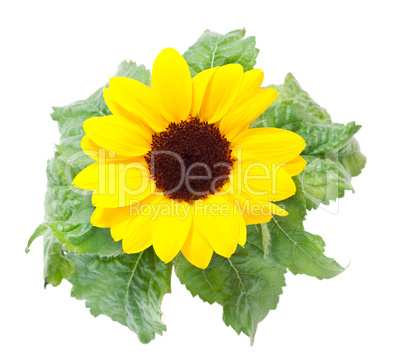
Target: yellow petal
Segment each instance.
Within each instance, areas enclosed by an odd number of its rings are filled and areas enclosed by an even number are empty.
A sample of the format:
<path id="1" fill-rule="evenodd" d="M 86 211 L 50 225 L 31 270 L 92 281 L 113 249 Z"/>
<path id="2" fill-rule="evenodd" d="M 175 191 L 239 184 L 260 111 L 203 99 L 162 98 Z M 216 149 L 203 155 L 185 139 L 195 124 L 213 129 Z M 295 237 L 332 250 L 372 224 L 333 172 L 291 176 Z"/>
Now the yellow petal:
<path id="1" fill-rule="evenodd" d="M 270 161 L 281 162 L 287 162 L 292 160 L 298 156 L 304 148 L 306 143 L 302 137 L 295 133 L 290 131 L 276 128 L 257 128 L 246 130 L 233 140 L 231 145 L 233 152 L 232 154 L 239 159 L 243 161 L 261 161 L 266 162 Z"/>
<path id="2" fill-rule="evenodd" d="M 144 182 L 151 178 L 147 165 L 139 159 L 134 159 L 130 162 L 118 162 L 114 163 L 96 162 L 88 166 L 79 173 L 73 180 L 72 184 L 78 188 L 85 190 L 97 191 L 98 194 L 106 193 L 110 193 L 114 194 L 119 192 L 119 188 L 127 192 L 137 189 L 134 187 L 140 182 L 139 178 L 144 178 Z"/>
<path id="3" fill-rule="evenodd" d="M 273 213 L 280 216 L 287 216 L 288 212 L 275 204 L 270 202 L 267 202 L 258 198 L 252 197 L 251 195 L 247 196 L 243 193 L 242 197 L 238 197 L 235 202 L 236 206 L 238 206 L 239 210 L 243 217 L 245 221 L 246 225 L 262 223 L 270 222 Z"/>
<path id="4" fill-rule="evenodd" d="M 192 98 L 192 85 L 190 72 L 187 64 L 184 58 L 175 50 L 171 48 L 166 48 L 156 58 L 153 65 L 152 76 L 151 81 L 153 94 L 160 111 L 166 120 L 170 122 L 179 122 L 188 118 L 191 106 Z"/>
<path id="5" fill-rule="evenodd" d="M 96 207 L 91 217 L 91 222 L 94 226 L 102 228 L 109 228 L 126 220 L 130 218 L 130 207 L 114 208 L 106 208 Z"/>
<path id="6" fill-rule="evenodd" d="M 213 250 L 204 238 L 200 235 L 198 231 L 194 229 L 194 226 L 191 227 L 188 237 L 181 250 L 186 259 L 192 264 L 199 268 L 204 269 L 208 266 L 213 254 Z"/>
<path id="7" fill-rule="evenodd" d="M 239 99 L 249 95 L 251 93 L 260 88 L 264 78 L 264 73 L 259 69 L 254 69 L 244 73 L 244 76 L 242 84 L 239 91 L 238 98 Z"/>
<path id="8" fill-rule="evenodd" d="M 74 178 L 73 183 L 76 187 L 86 190 L 93 190 L 92 201 L 94 206 L 106 208 L 114 208 L 128 206 L 149 196 L 155 191 L 155 184 L 149 173 L 147 166 L 140 162 L 124 163 L 114 164 L 116 163 L 104 163 L 96 162 L 83 170 Z"/>
<path id="9" fill-rule="evenodd" d="M 241 65 L 237 64 L 227 64 L 229 65 L 222 66 L 217 69 L 211 78 L 206 88 L 203 100 L 199 113 L 200 120 L 205 122 L 214 123 L 222 119 L 222 117 L 226 114 L 237 98 L 243 78 L 243 69 Z"/>
<path id="10" fill-rule="evenodd" d="M 109 227 L 114 215 L 113 210 L 115 209 L 106 208 L 102 208 L 98 207 L 97 209 L 96 207 L 91 217 L 91 224 L 98 227 L 102 228 L 106 228 Z"/>
<path id="11" fill-rule="evenodd" d="M 103 191 L 113 193 L 117 192 L 118 188 L 122 186 L 128 187 L 132 185 L 133 179 L 136 183 L 137 178 L 149 178 L 150 176 L 149 171 L 145 162 L 134 161 L 130 163 L 108 163 L 96 162 L 88 166 L 79 173 L 73 180 L 73 185 L 84 190 L 97 190 L 98 193 L 102 193 Z"/>
<path id="12" fill-rule="evenodd" d="M 153 228 L 152 215 L 139 214 L 131 218 L 125 225 L 125 235 L 123 236 L 122 243 L 123 249 L 125 253 L 137 253 L 142 251 L 146 249 L 152 245 L 152 234 Z"/>
<path id="13" fill-rule="evenodd" d="M 148 219 L 150 228 L 153 224 L 152 217 L 153 215 L 152 210 L 152 206 L 159 203 L 163 199 L 163 195 L 151 195 L 141 201 L 131 205 L 128 207 L 110 209 L 108 210 L 113 210 L 114 214 L 113 218 L 111 221 L 110 229 L 112 237 L 116 241 L 120 240 L 124 238 L 128 238 L 122 248 L 126 247 L 131 253 L 135 246 L 136 241 L 133 241 L 129 233 L 129 228 L 128 223 L 138 216 L 144 217 L 148 214 L 152 219 Z M 133 247 L 129 248 L 131 244 Z"/>
<path id="14" fill-rule="evenodd" d="M 247 230 L 244 218 L 239 218 L 241 219 L 240 224 L 240 229 L 239 233 L 238 244 L 244 247 L 245 244 L 247 239 Z M 235 206 L 234 206 L 235 208 L 237 207 Z M 242 215 L 240 214 L 239 214 L 240 216 Z M 232 199 L 234 200 L 233 197 Z"/>
<path id="15" fill-rule="evenodd" d="M 228 197 L 222 196 L 211 195 L 205 200 L 197 200 L 194 204 L 194 228 L 204 240 L 206 240 L 215 252 L 221 256 L 229 258 L 235 251 L 238 244 L 244 245 L 246 237 L 246 226 L 243 218 L 237 210 L 232 199 Z"/>
<path id="16" fill-rule="evenodd" d="M 293 176 L 297 175 L 303 171 L 307 164 L 304 158 L 300 156 L 299 156 L 294 159 L 286 163 L 285 170 L 290 174 L 288 175 Z"/>
<path id="17" fill-rule="evenodd" d="M 203 100 L 206 88 L 212 76 L 218 68 L 216 66 L 215 68 L 211 68 L 203 71 L 197 74 L 192 80 L 192 106 L 189 114 L 193 117 L 197 117 Z"/>
<path id="18" fill-rule="evenodd" d="M 267 89 L 259 89 L 248 96 L 244 97 L 239 101 L 236 101 L 232 107 L 223 118 L 219 126 L 220 130 L 226 137 L 230 141 L 236 138 L 239 134 L 247 129 L 250 123 L 254 120 L 270 106 L 275 100 L 277 96 L 277 91 L 274 89 L 265 88 Z"/>
<path id="19" fill-rule="evenodd" d="M 99 179 L 99 163 L 95 162 L 84 169 L 74 178 L 72 184 L 76 187 L 85 190 L 94 190 L 98 187 Z"/>
<path id="20" fill-rule="evenodd" d="M 136 156 L 125 156 L 119 155 L 113 151 L 109 151 L 104 148 L 102 148 L 92 141 L 88 135 L 84 135 L 81 141 L 81 147 L 84 153 L 95 160 L 101 162 L 109 163 L 113 162 L 118 163 L 127 163 L 139 161 L 140 157 Z"/>
<path id="21" fill-rule="evenodd" d="M 289 213 L 284 209 L 273 203 L 270 203 L 268 207 L 270 208 L 271 215 L 272 214 L 274 214 L 283 217 L 287 216 Z"/>
<path id="22" fill-rule="evenodd" d="M 153 245 L 155 252 L 160 259 L 166 263 L 170 262 L 178 253 L 183 246 L 188 236 L 192 221 L 191 205 L 184 203 L 180 203 L 168 198 L 166 198 L 159 203 L 160 209 L 155 218 L 153 234 L 152 235 Z"/>
<path id="23" fill-rule="evenodd" d="M 134 120 L 136 119 L 133 115 L 120 105 L 114 98 L 111 89 L 105 87 L 104 89 L 103 87 L 103 94 L 104 100 L 108 108 L 113 115 L 116 115 L 127 119 Z M 117 89 L 114 89 L 116 94 L 115 94 L 117 97 Z M 113 77 L 110 81 L 113 83 Z M 124 94 L 124 97 L 126 97 L 126 94 Z"/>
<path id="24" fill-rule="evenodd" d="M 268 223 L 272 218 L 272 214 L 265 215 L 261 214 L 263 215 L 244 215 L 244 218 L 246 225 L 250 225 L 264 223 Z"/>
<path id="25" fill-rule="evenodd" d="M 92 204 L 97 207 L 115 208 L 119 208 L 135 204 L 139 201 L 143 200 L 151 195 L 155 192 L 155 186 L 152 178 L 149 182 L 143 181 L 138 180 L 138 184 L 136 186 L 137 190 L 134 191 L 130 191 L 130 193 L 119 192 L 115 193 L 108 193 L 100 194 L 94 193 L 92 196 Z"/>
<path id="26" fill-rule="evenodd" d="M 248 198 L 259 198 L 265 202 L 272 201 L 279 201 L 290 197 L 296 193 L 296 187 L 290 175 L 287 173 L 283 164 L 274 164 L 276 163 L 265 164 L 261 162 L 244 163 L 236 162 L 231 173 L 230 178 L 229 193 L 233 195 L 237 198 L 242 195 Z"/>
<path id="27" fill-rule="evenodd" d="M 97 145 L 110 151 L 115 151 L 117 154 L 125 156 L 137 156 L 146 154 L 150 150 L 151 134 L 144 131 L 142 127 L 124 118 L 112 115 L 113 116 L 97 117 L 88 119 L 84 122 L 83 127 L 85 132 Z"/>
<path id="28" fill-rule="evenodd" d="M 129 218 L 125 219 L 125 220 L 110 227 L 110 232 L 112 237 L 114 241 L 121 241 L 126 234 L 127 228 L 127 223 L 128 223 L 130 219 Z"/>
<path id="29" fill-rule="evenodd" d="M 110 89 L 104 89 L 104 97 L 106 103 L 113 114 L 120 115 L 133 121 L 147 125 L 152 128 L 155 132 L 159 132 L 164 131 L 168 124 L 161 114 L 154 99 L 151 88 L 136 80 L 122 77 L 114 77 L 109 80 L 109 85 Z"/>
<path id="30" fill-rule="evenodd" d="M 99 146 L 88 137 L 90 136 L 84 135 L 81 141 L 81 147 L 84 153 L 90 157 L 96 160 L 98 159 L 99 150 Z"/>
<path id="31" fill-rule="evenodd" d="M 116 102 L 113 96 L 111 89 L 107 88 L 103 89 L 104 100 L 112 114 L 129 120 L 134 123 L 143 128 L 144 132 L 150 133 L 150 134 L 154 133 L 151 127 L 139 118 L 128 111 Z M 126 79 L 125 77 L 120 79 Z M 117 81 L 113 83 L 118 83 Z M 157 108 L 155 104 L 155 109 Z M 159 117 L 163 120 L 161 116 Z M 130 104 L 131 105 L 132 101 Z"/>

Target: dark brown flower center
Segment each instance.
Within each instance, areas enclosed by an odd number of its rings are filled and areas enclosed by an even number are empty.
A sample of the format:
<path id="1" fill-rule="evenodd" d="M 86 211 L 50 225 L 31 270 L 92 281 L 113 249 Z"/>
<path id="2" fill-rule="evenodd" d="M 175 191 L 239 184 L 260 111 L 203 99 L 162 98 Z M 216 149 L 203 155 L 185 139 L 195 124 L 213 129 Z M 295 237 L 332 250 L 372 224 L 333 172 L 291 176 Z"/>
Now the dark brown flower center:
<path id="1" fill-rule="evenodd" d="M 151 149 L 145 158 L 157 188 L 173 199 L 188 201 L 203 198 L 214 193 L 226 183 L 234 161 L 231 156 L 230 142 L 223 136 L 215 125 L 202 122 L 197 118 L 193 118 L 179 123 L 171 123 L 164 132 L 153 135 Z"/>

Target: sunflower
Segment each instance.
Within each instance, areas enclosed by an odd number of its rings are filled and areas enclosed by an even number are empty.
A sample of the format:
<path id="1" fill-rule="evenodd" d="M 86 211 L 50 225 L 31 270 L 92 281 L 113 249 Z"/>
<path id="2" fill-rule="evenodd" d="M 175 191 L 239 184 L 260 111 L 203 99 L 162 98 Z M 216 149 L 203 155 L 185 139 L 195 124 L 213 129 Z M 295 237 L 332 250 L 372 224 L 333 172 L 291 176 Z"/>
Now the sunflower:
<path id="1" fill-rule="evenodd" d="M 204 70 L 192 78 L 186 61 L 176 50 L 169 48 L 163 50 L 154 61 L 150 88 L 137 80 L 121 77 L 110 78 L 109 88 L 104 88 L 104 99 L 112 115 L 87 119 L 83 126 L 85 133 L 81 143 L 83 151 L 97 161 L 78 173 L 73 183 L 76 187 L 93 191 L 92 203 L 96 207 L 90 221 L 97 227 L 109 228 L 114 241 L 122 240 L 124 253 L 139 253 L 152 245 L 159 259 L 168 263 L 181 251 L 188 261 L 199 268 L 206 268 L 214 252 L 229 259 L 239 245 L 244 246 L 246 239 L 246 225 L 268 222 L 274 213 L 285 217 L 288 213 L 274 203 L 294 195 L 296 189 L 292 177 L 302 171 L 307 163 L 300 155 L 306 142 L 294 132 L 275 128 L 249 128 L 249 124 L 259 116 L 277 97 L 277 90 L 261 87 L 264 72 L 256 69 L 244 72 L 241 65 L 231 64 Z"/>

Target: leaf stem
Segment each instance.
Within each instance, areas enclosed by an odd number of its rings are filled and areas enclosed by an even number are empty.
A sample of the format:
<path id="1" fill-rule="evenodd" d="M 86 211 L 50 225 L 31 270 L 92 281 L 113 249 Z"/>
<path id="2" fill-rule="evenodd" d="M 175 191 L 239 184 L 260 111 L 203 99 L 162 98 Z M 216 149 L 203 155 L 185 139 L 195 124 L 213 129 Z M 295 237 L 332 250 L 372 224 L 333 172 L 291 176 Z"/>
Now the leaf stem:
<path id="1" fill-rule="evenodd" d="M 269 247 L 271 244 L 271 238 L 270 233 L 268 228 L 267 223 L 261 223 L 262 241 L 263 249 L 264 253 L 264 257 L 265 259 L 268 255 L 269 251 Z"/>

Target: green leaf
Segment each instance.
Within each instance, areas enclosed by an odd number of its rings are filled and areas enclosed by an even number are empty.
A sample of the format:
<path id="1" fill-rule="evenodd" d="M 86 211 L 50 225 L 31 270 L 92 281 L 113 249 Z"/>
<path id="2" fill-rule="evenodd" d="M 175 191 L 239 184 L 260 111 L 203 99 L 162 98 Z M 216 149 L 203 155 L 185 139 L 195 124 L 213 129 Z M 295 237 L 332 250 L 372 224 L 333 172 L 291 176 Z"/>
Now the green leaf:
<path id="1" fill-rule="evenodd" d="M 61 272 L 53 272 L 54 266 L 51 260 L 58 260 L 57 256 L 64 250 L 72 251 L 79 254 L 96 254 L 102 256 L 115 256 L 123 253 L 121 242 L 115 242 L 110 235 L 109 230 L 93 227 L 89 221 L 94 209 L 91 202 L 91 193 L 77 189 L 71 185 L 73 179 L 79 172 L 95 161 L 82 152 L 80 144 L 84 132 L 81 126 L 86 119 L 110 114 L 103 98 L 103 86 L 87 99 L 78 101 L 64 107 L 55 107 L 51 117 L 58 122 L 61 135 L 61 144 L 56 146 L 56 151 L 54 157 L 48 161 L 47 170 L 48 187 L 45 198 L 45 222 L 40 225 L 30 239 L 26 250 L 29 251 L 29 247 L 34 240 L 46 232 L 49 236 L 45 241 L 44 269 L 51 271 L 44 274 L 55 275 L 53 279 L 48 276 L 48 282 L 54 285 L 60 284 L 59 277 L 68 274 Z M 136 79 L 148 85 L 150 84 L 150 72 L 142 65 L 138 66 L 133 62 L 124 61 L 120 65 L 115 76 L 123 76 Z M 67 270 L 67 264 L 63 263 Z"/>
<path id="2" fill-rule="evenodd" d="M 112 256 L 119 255 L 123 253 L 121 241 L 115 243 L 111 237 L 109 229 L 103 229 L 94 227 L 88 222 L 82 222 L 72 223 L 60 221 L 54 222 L 46 222 L 40 225 L 38 228 L 44 229 L 60 242 L 62 243 L 63 249 L 75 252 L 77 254 L 92 254 L 102 256 Z M 35 238 L 43 234 L 37 235 L 36 231 L 30 239 L 26 250 L 29 251 L 29 247 Z"/>
<path id="3" fill-rule="evenodd" d="M 39 227 L 30 240 L 29 244 L 37 237 L 45 232 L 44 267 L 45 282 L 57 286 L 63 278 L 67 278 L 73 284 L 72 295 L 79 299 L 84 299 L 92 314 L 96 316 L 102 313 L 125 325 L 138 334 L 140 340 L 144 343 L 151 341 L 157 333 L 161 334 L 167 328 L 161 321 L 160 305 L 164 294 L 170 291 L 171 265 L 166 265 L 158 259 L 152 249 L 133 255 L 123 254 L 121 242 L 114 242 L 108 230 L 91 226 L 90 219 L 94 209 L 91 202 L 91 194 L 77 189 L 70 185 L 74 177 L 83 169 L 94 161 L 82 152 L 80 145 L 83 134 L 82 124 L 86 119 L 110 114 L 103 98 L 103 87 L 85 100 L 77 101 L 67 106 L 54 108 L 53 119 L 59 122 L 61 141 L 53 159 L 49 161 L 47 169 L 48 185 L 45 202 L 45 222 Z M 150 85 L 150 72 L 143 66 L 138 66 L 132 62 L 122 62 L 116 75 L 129 77 Z M 65 250 L 70 251 L 65 255 Z"/>
<path id="4" fill-rule="evenodd" d="M 237 333 L 242 332 L 249 336 L 252 344 L 255 335 L 258 323 L 264 319 L 270 310 L 275 309 L 279 300 L 279 296 L 285 283 L 284 275 L 286 270 L 272 259 L 268 251 L 269 245 L 269 235 L 262 225 L 252 225 L 248 227 L 247 243 L 243 249 L 240 245 L 234 255 L 229 259 L 214 255 L 209 266 L 204 270 L 194 267 L 180 253 L 175 262 L 175 270 L 179 279 L 194 296 L 198 295 L 203 300 L 211 304 L 215 302 L 223 306 L 223 319 L 226 325 L 230 325 Z"/>
<path id="5" fill-rule="evenodd" d="M 49 161 L 47 169 L 48 187 L 45 200 L 46 222 L 40 226 L 51 232 L 53 236 L 63 243 L 63 248 L 78 253 L 97 254 L 103 256 L 112 256 L 122 253 L 121 243 L 115 243 L 111 237 L 109 231 L 93 227 L 89 222 L 94 209 L 91 202 L 91 193 L 76 189 L 71 184 L 74 177 L 83 169 L 95 161 L 81 151 L 80 143 L 84 133 L 82 127 L 83 122 L 90 117 L 103 116 L 110 113 L 103 99 L 102 87 L 86 100 L 78 101 L 64 107 L 57 107 L 52 115 L 53 119 L 59 122 L 62 144 L 57 146 L 54 158 Z M 130 77 L 150 84 L 150 72 L 143 66 L 138 66 L 134 63 L 124 61 L 118 68 L 117 75 Z"/>
<path id="6" fill-rule="evenodd" d="M 53 286 L 57 286 L 61 283 L 62 279 L 67 278 L 73 271 L 73 266 L 71 262 L 65 258 L 61 243 L 50 233 L 47 223 L 43 223 L 37 227 L 37 228 L 30 238 L 25 251 L 29 253 L 29 248 L 33 241 L 44 234 L 44 247 L 43 251 L 44 267 L 44 286 L 51 283 Z"/>
<path id="7" fill-rule="evenodd" d="M 302 229 L 295 226 L 290 223 L 282 222 L 275 215 L 271 222 L 272 248 L 272 252 L 282 266 L 286 267 L 294 274 L 304 274 L 316 277 L 317 279 L 331 278 L 343 272 L 344 268 L 339 265 L 334 259 L 329 258 L 324 255 L 325 248 L 325 243 L 321 237 L 307 232 Z"/>
<path id="8" fill-rule="evenodd" d="M 44 272 L 45 288 L 47 284 L 51 284 L 56 287 L 60 284 L 62 280 L 68 278 L 72 274 L 74 269 L 73 264 L 70 260 L 66 259 L 65 254 L 62 248 L 62 244 L 55 238 L 48 234 L 44 235 L 44 248 L 43 252 L 44 266 Z"/>
<path id="9" fill-rule="evenodd" d="M 325 248 L 325 244 L 323 240 L 320 236 L 311 234 L 303 229 L 303 221 L 306 209 L 305 204 L 303 189 L 299 186 L 296 194 L 288 199 L 278 202 L 278 205 L 289 211 L 289 215 L 285 217 L 278 217 L 274 215 L 268 225 L 270 230 L 272 247 L 271 252 L 276 261 L 284 267 L 289 269 L 293 274 L 304 274 L 316 277 L 317 279 L 331 278 L 343 272 L 344 268 L 339 265 L 336 261 L 324 255 Z M 295 180 L 298 186 L 299 181 Z"/>
<path id="10" fill-rule="evenodd" d="M 333 123 L 327 111 L 316 103 L 301 87 L 292 74 L 288 74 L 283 85 L 274 85 L 268 86 L 278 90 L 278 99 L 260 116 L 252 123 L 251 127 L 275 127 L 290 130 L 299 134 L 308 143 L 302 153 L 308 164 L 306 168 L 300 176 L 306 196 L 306 205 L 309 210 L 316 208 L 322 203 L 328 205 L 330 201 L 344 196 L 346 190 L 353 190 L 351 178 L 358 175 L 364 167 L 367 158 L 360 152 L 359 145 L 354 136 L 361 127 L 352 122 L 346 125 Z"/>
<path id="11" fill-rule="evenodd" d="M 119 66 L 115 76 L 118 76 L 125 77 L 137 80 L 148 86 L 151 86 L 151 72 L 143 65 L 138 65 L 134 62 L 130 61 L 123 61 Z"/>
<path id="12" fill-rule="evenodd" d="M 300 176 L 294 176 L 293 180 L 296 186 L 296 194 L 289 198 L 275 203 L 289 212 L 288 216 L 280 218 L 284 222 L 290 223 L 300 228 L 303 228 L 303 221 L 305 220 L 307 213 L 307 205 L 304 188 L 303 184 L 300 179 Z"/>
<path id="13" fill-rule="evenodd" d="M 121 242 L 115 242 L 111 237 L 109 229 L 101 229 L 91 225 L 90 219 L 94 209 L 91 202 L 91 193 L 83 191 L 71 186 L 71 182 L 73 178 L 81 169 L 67 164 L 63 161 L 63 153 L 57 153 L 54 158 L 49 162 L 48 169 L 48 187 L 45 199 L 45 222 L 40 226 L 40 230 L 46 229 L 54 237 L 63 244 L 64 250 L 68 250 L 80 254 L 96 254 L 102 256 L 115 256 L 123 253 Z M 29 240 L 28 247 L 36 237 L 41 236 L 34 233 L 33 237 Z"/>
<path id="14" fill-rule="evenodd" d="M 334 161 L 337 161 L 341 163 L 350 176 L 355 177 L 359 175 L 364 167 L 366 163 L 366 157 L 360 151 L 360 147 L 358 141 L 353 137 L 352 139 L 337 150 L 336 152 L 328 153 L 325 155 Z"/>
<path id="15" fill-rule="evenodd" d="M 304 155 L 324 155 L 330 152 L 334 153 L 350 142 L 353 136 L 362 127 L 351 122 L 346 125 L 332 122 L 328 112 L 317 104 L 301 87 L 292 74 L 289 73 L 286 77 L 284 84 L 279 86 L 271 85 L 268 87 L 278 89 L 278 98 L 268 109 L 253 122 L 252 127 L 274 127 L 286 129 L 293 131 L 297 133 L 304 138 L 307 144 L 303 152 Z"/>
<path id="16" fill-rule="evenodd" d="M 304 156 L 307 162 L 307 165 L 300 177 L 303 183 L 307 206 L 309 210 L 316 208 L 321 204 L 329 205 L 330 201 L 334 201 L 338 198 L 342 198 L 344 195 L 346 190 L 350 190 L 354 191 L 351 181 L 351 177 L 347 170 L 343 166 L 340 162 L 333 161 L 328 158 L 320 158 L 308 156 Z"/>
<path id="17" fill-rule="evenodd" d="M 75 145 L 71 139 L 68 144 L 56 145 L 56 148 L 58 152 L 58 156 L 59 160 L 65 163 L 66 168 L 70 167 L 75 171 L 73 176 L 74 176 L 83 169 L 95 162 L 95 160 L 87 156 L 81 149 L 80 143 L 82 138 L 80 135 L 78 145 Z"/>
<path id="18" fill-rule="evenodd" d="M 53 107 L 54 112 L 51 115 L 52 119 L 58 122 L 61 135 L 61 143 L 67 138 L 77 136 L 83 136 L 84 132 L 82 126 L 83 122 L 87 119 L 93 117 L 99 117 L 111 114 L 106 105 L 103 98 L 103 87 L 99 89 L 87 99 L 78 101 L 63 107 Z"/>
<path id="19" fill-rule="evenodd" d="M 329 152 L 332 152 L 348 143 L 361 127 L 352 122 L 346 125 L 333 123 L 328 118 L 324 121 L 316 117 L 311 113 L 306 105 L 294 99 L 287 99 L 272 105 L 254 122 L 253 126 L 283 128 L 297 133 L 305 140 L 307 144 L 302 154 L 305 155 L 324 155 Z"/>
<path id="20" fill-rule="evenodd" d="M 346 190 L 352 190 L 351 177 L 357 174 L 364 165 L 358 151 L 358 144 L 353 137 L 360 128 L 353 121 L 346 125 L 333 123 L 327 111 L 321 107 L 304 91 L 292 75 L 288 73 L 284 85 L 269 86 L 278 90 L 278 99 L 257 120 L 253 122 L 252 127 L 276 127 L 290 130 L 297 133 L 304 138 L 307 144 L 302 154 L 307 162 L 306 168 L 299 176 L 294 178 L 297 188 L 297 193 L 292 197 L 277 204 L 289 211 L 289 215 L 283 218 L 274 216 L 268 225 L 271 233 L 272 253 L 275 260 L 295 274 L 304 274 L 316 277 L 320 279 L 333 277 L 345 270 L 336 261 L 324 255 L 325 243 L 321 237 L 304 231 L 303 222 L 306 215 L 306 209 L 310 210 L 318 207 L 321 203 L 328 204 L 332 200 L 344 196 Z M 353 148 L 352 156 L 347 152 Z"/>
<path id="21" fill-rule="evenodd" d="M 69 254 L 68 258 L 73 261 L 75 271 L 68 279 L 73 285 L 71 295 L 78 299 L 86 301 L 86 305 L 90 310 L 92 315 L 96 317 L 101 314 L 105 314 L 115 321 L 127 326 L 136 333 L 142 343 L 147 343 L 155 338 L 155 333 L 161 334 L 167 329 L 162 322 L 160 306 L 164 295 L 170 292 L 171 264 L 164 264 L 155 254 L 152 247 L 140 253 L 129 255 L 125 254 L 114 258 L 101 258 L 97 256 Z"/>
<path id="22" fill-rule="evenodd" d="M 278 97 L 277 104 L 285 100 L 293 99 L 303 105 L 309 114 L 325 123 L 330 123 L 331 119 L 329 114 L 326 109 L 320 106 L 310 97 L 308 93 L 303 90 L 298 82 L 294 76 L 290 73 L 288 73 L 285 79 L 285 83 L 282 85 L 271 85 L 267 87 L 274 88 L 278 90 Z"/>
<path id="23" fill-rule="evenodd" d="M 77 136 L 81 138 L 84 134 L 82 125 L 85 120 L 92 117 L 99 117 L 111 114 L 104 101 L 103 94 L 103 87 L 101 87 L 87 99 L 78 101 L 63 107 L 53 107 L 54 112 L 51 115 L 52 119 L 58 122 L 61 135 L 61 143 L 70 144 L 69 138 Z M 120 65 L 115 76 L 122 76 L 138 80 L 150 86 L 150 71 L 146 69 L 143 65 L 137 66 L 137 63 L 124 61 Z"/>
<path id="24" fill-rule="evenodd" d="M 43 235 L 48 231 L 47 227 L 45 223 L 43 223 L 39 225 L 31 236 L 26 247 L 25 252 L 28 253 L 29 253 L 30 249 L 30 246 L 35 239 Z"/>
<path id="25" fill-rule="evenodd" d="M 194 45 L 190 46 L 188 50 L 183 55 L 186 60 L 191 72 L 192 76 L 204 70 L 214 67 L 232 63 L 241 64 L 245 72 L 254 68 L 259 50 L 255 46 L 255 36 L 244 38 L 245 34 L 245 29 L 241 29 L 230 32 L 224 35 L 214 32 L 208 30 L 204 32 Z"/>

